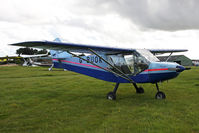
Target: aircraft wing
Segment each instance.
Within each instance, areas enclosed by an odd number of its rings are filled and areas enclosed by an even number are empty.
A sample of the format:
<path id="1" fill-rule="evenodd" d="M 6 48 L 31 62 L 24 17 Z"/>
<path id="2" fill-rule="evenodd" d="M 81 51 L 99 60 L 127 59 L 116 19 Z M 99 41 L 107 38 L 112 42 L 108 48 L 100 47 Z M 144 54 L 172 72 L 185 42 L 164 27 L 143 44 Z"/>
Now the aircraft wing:
<path id="1" fill-rule="evenodd" d="M 91 49 L 97 52 L 108 54 L 126 53 L 131 53 L 135 51 L 135 49 L 128 49 L 118 48 L 108 47 L 89 45 L 82 44 L 66 43 L 59 42 L 45 41 L 31 41 L 27 42 L 24 42 L 12 44 L 9 45 L 16 46 L 31 47 L 45 49 L 57 50 L 66 51 L 82 53 L 90 53 L 92 52 L 88 49 Z"/>
<path id="2" fill-rule="evenodd" d="M 150 52 L 154 54 L 158 54 L 171 53 L 181 52 L 185 52 L 189 50 L 186 49 L 149 49 Z"/>
<path id="3" fill-rule="evenodd" d="M 87 45 L 83 44 L 65 43 L 61 42 L 47 41 L 29 41 L 27 42 L 23 42 L 12 44 L 9 45 L 16 46 L 31 47 L 45 49 L 57 50 L 66 51 L 82 53 L 93 53 L 88 49 L 91 49 L 97 52 L 107 54 L 112 54 L 127 53 L 125 54 L 131 53 L 135 51 L 136 51 L 136 49 L 118 48 L 113 47 L 101 46 Z M 188 50 L 184 49 L 151 49 L 147 49 L 154 54 L 172 53 L 175 52 L 184 52 Z"/>

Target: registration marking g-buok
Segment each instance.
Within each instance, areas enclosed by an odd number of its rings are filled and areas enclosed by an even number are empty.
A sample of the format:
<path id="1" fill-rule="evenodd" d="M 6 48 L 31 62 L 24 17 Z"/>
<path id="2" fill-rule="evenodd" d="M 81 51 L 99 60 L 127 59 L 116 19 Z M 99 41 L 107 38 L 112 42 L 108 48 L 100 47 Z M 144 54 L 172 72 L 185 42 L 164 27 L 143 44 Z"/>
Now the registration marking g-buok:
<path id="1" fill-rule="evenodd" d="M 96 56 L 87 56 L 85 59 L 88 61 L 84 61 L 88 63 L 90 62 L 98 64 L 96 63 L 102 63 L 102 59 Z M 79 63 L 83 63 L 84 60 L 83 60 L 79 58 Z"/>

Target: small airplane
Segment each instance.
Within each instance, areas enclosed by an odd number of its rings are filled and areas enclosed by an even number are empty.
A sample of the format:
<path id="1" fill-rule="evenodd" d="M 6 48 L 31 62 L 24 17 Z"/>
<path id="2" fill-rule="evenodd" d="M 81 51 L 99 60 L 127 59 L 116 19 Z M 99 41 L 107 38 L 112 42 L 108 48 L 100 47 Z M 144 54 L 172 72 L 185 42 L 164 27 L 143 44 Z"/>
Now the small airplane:
<path id="1" fill-rule="evenodd" d="M 10 62 L 14 62 L 14 60 L 19 60 L 23 57 L 15 56 L 7 56 L 3 57 L 0 57 L 0 64 L 8 64 Z"/>
<path id="2" fill-rule="evenodd" d="M 30 41 L 26 42 L 22 42 L 9 45 L 15 46 L 32 47 L 46 49 L 50 49 L 50 51 L 53 63 L 53 67 L 65 69 L 82 74 L 96 78 L 102 80 L 110 82 L 115 82 L 116 84 L 113 90 L 107 94 L 107 99 L 112 100 L 116 100 L 116 93 L 118 89 L 120 83 L 131 83 L 135 88 L 137 93 L 144 93 L 144 89 L 142 87 L 138 87 L 136 83 L 152 83 L 156 84 L 157 92 L 155 96 L 156 99 L 165 99 L 166 97 L 165 93 L 159 90 L 158 83 L 164 81 L 175 78 L 183 71 L 188 69 L 183 66 L 176 63 L 166 62 L 160 62 L 158 58 L 155 56 L 156 54 L 171 53 L 170 55 L 175 52 L 184 52 L 189 50 L 183 49 L 136 49 L 118 48 L 98 46 L 79 44 L 59 42 L 60 41 Z"/>
<path id="3" fill-rule="evenodd" d="M 33 67 L 38 66 L 42 66 L 43 64 L 39 62 L 36 62 L 31 59 L 35 58 L 44 57 L 48 56 L 48 52 L 47 54 L 43 54 L 33 55 L 23 55 L 23 54 L 19 56 L 23 58 L 24 62 L 22 65 L 23 66 L 32 66 Z"/>
<path id="4" fill-rule="evenodd" d="M 4 58 L 4 60 L 2 57 L 2 60 L 0 56 L 0 63 L 8 62 L 6 61 L 8 60 Z"/>
<path id="5" fill-rule="evenodd" d="M 1 63 L 4 64 L 8 63 L 11 59 L 11 61 L 19 59 L 19 60 L 23 60 L 25 62 L 21 65 L 24 66 L 34 66 L 32 67 L 37 66 L 42 66 L 44 65 L 51 66 L 51 64 L 41 64 L 43 63 L 33 61 L 32 59 L 35 58 L 47 57 L 49 55 L 47 54 L 30 55 L 24 55 L 23 54 L 16 56 L 12 56 L 0 57 L 0 65 Z"/>

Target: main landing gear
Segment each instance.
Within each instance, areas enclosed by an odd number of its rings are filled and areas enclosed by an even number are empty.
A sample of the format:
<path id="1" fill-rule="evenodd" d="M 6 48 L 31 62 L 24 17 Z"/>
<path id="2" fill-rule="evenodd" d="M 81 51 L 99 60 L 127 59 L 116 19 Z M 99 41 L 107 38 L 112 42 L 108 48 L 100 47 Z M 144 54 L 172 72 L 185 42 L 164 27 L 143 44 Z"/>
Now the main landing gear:
<path id="1" fill-rule="evenodd" d="M 116 83 L 116 85 L 113 91 L 108 93 L 107 95 L 107 99 L 112 100 L 116 100 L 116 93 L 120 83 Z M 159 88 L 158 83 L 156 83 L 156 87 L 158 92 L 156 93 L 155 98 L 158 99 L 165 99 L 166 97 L 165 93 L 160 91 L 159 92 Z M 144 89 L 142 87 L 138 87 L 136 83 L 133 83 L 134 86 L 136 90 L 136 94 L 137 93 L 139 94 L 144 93 Z"/>
<path id="2" fill-rule="evenodd" d="M 159 92 L 159 88 L 158 83 L 156 83 L 156 87 L 158 92 L 156 93 L 155 98 L 158 99 L 165 99 L 166 97 L 165 93 L 160 91 Z"/>
<path id="3" fill-rule="evenodd" d="M 140 94 L 144 93 L 144 89 L 142 87 L 138 87 L 136 83 L 133 83 L 134 86 L 136 90 L 136 93 Z"/>
<path id="4" fill-rule="evenodd" d="M 116 100 L 116 93 L 120 83 L 116 83 L 116 85 L 113 91 L 108 93 L 107 95 L 107 99 L 112 100 Z M 141 87 L 139 87 L 135 84 L 137 83 L 133 83 L 134 86 L 136 90 L 136 93 L 140 93 L 138 94 L 144 93 L 144 89 Z"/>
<path id="5" fill-rule="evenodd" d="M 107 99 L 112 100 L 116 100 L 116 93 L 119 86 L 119 83 L 116 83 L 116 85 L 113 91 L 108 93 L 107 95 Z"/>

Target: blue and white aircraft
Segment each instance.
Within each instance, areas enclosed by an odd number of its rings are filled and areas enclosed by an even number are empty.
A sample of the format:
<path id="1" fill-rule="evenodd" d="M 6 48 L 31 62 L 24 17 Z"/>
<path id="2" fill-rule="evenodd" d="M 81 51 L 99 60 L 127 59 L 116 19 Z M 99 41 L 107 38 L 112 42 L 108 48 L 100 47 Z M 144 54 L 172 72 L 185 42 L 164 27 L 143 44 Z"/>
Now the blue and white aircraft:
<path id="1" fill-rule="evenodd" d="M 178 76 L 182 71 L 186 70 L 186 68 L 176 63 L 162 62 L 159 61 L 155 54 L 169 53 L 178 52 L 184 52 L 188 50 L 184 49 L 173 49 L 169 50 L 153 49 L 134 49 L 118 48 L 97 46 L 80 44 L 68 43 L 64 43 L 56 39 L 56 41 L 32 41 L 16 43 L 10 45 L 15 46 L 32 47 L 36 48 L 49 49 L 52 57 L 53 64 L 55 68 L 60 68 L 75 72 L 89 76 L 106 81 L 112 82 L 116 83 L 115 87 L 112 92 L 107 93 L 107 99 L 114 100 L 116 99 L 116 93 L 120 83 L 132 83 L 135 88 L 137 93 L 144 93 L 144 89 L 142 87 L 138 87 L 136 83 L 152 83 L 156 84 L 157 92 L 155 96 L 156 99 L 165 99 L 166 97 L 164 93 L 159 90 L 158 83 L 167 80 L 172 79 Z"/>

